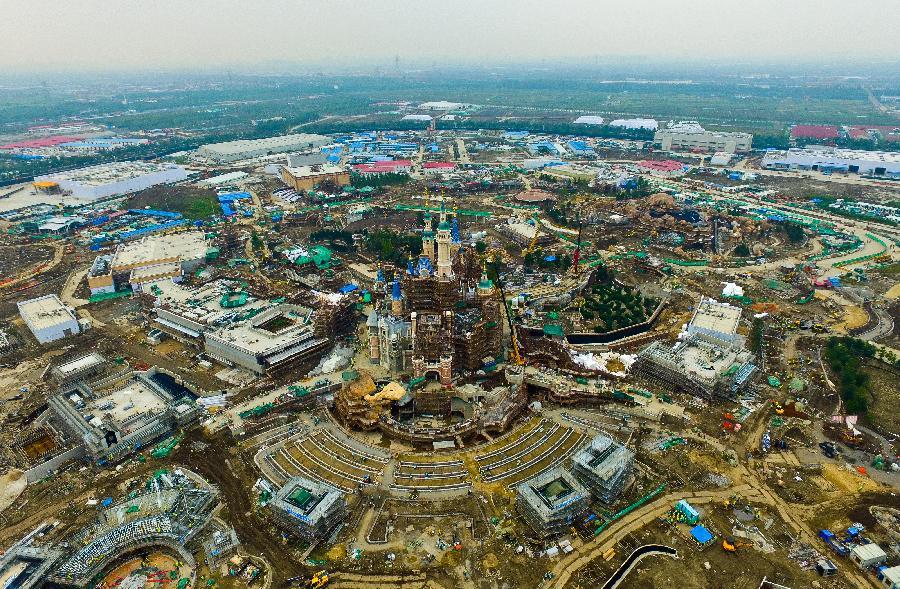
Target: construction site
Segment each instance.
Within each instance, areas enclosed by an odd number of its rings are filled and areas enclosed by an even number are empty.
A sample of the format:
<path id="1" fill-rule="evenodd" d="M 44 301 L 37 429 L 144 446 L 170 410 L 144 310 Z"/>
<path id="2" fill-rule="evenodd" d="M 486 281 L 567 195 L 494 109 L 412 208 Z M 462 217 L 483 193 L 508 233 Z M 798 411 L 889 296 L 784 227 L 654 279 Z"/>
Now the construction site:
<path id="1" fill-rule="evenodd" d="M 0 548 L 0 580 L 17 589 L 52 587 L 468 587 L 709 586 L 712 573 L 721 587 L 882 587 L 900 562 L 893 510 L 900 474 L 896 424 L 897 274 L 899 233 L 893 224 L 845 217 L 755 182 L 749 169 L 729 181 L 679 160 L 678 175 L 639 159 L 600 159 L 600 139 L 434 130 L 326 136 L 270 154 L 256 139 L 211 146 L 190 162 L 201 173 L 174 184 L 63 207 L 38 205 L 4 213 L 0 249 L 24 253 L 6 264 L 0 291 L 0 420 Z M 178 192 L 215 199 L 206 216 L 168 209 Z M 571 143 L 559 165 L 543 165 L 534 153 Z"/>

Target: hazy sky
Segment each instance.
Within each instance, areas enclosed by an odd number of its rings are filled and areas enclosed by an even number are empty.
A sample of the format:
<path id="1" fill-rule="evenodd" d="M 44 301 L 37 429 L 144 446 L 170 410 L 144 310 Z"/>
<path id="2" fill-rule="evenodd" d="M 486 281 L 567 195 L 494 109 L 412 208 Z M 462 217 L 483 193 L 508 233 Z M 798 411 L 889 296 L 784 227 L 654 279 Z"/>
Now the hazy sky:
<path id="1" fill-rule="evenodd" d="M 2 0 L 0 70 L 30 71 L 39 70 L 206 68 L 210 66 L 246 67 L 276 61 L 326 65 L 330 62 L 392 63 L 396 54 L 404 64 L 419 61 L 527 61 L 599 56 L 644 55 L 664 59 L 771 60 L 897 59 L 900 54 L 900 0 L 409 0 Z"/>

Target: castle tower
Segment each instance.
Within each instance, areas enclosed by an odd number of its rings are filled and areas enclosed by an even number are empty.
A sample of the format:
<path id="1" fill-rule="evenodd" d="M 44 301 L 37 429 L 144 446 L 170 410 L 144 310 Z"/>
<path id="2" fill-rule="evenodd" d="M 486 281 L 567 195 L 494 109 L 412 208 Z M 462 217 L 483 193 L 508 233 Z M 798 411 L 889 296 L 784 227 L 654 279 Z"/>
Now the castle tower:
<path id="1" fill-rule="evenodd" d="M 370 355 L 370 361 L 374 364 L 380 363 L 380 343 L 378 329 L 378 318 L 377 314 L 374 310 L 369 316 L 367 320 L 368 335 Z"/>
<path id="2" fill-rule="evenodd" d="M 452 231 L 447 216 L 443 200 L 441 204 L 440 219 L 437 232 L 437 276 L 440 278 L 448 278 L 452 277 L 451 249 L 452 235 Z"/>
<path id="3" fill-rule="evenodd" d="M 439 371 L 440 383 L 445 387 L 452 387 L 452 356 L 446 355 L 440 357 L 439 364 Z"/>
<path id="4" fill-rule="evenodd" d="M 391 307 L 391 313 L 395 316 L 400 316 L 403 312 L 403 303 L 401 290 L 399 281 L 395 280 L 392 284 Z"/>
<path id="5" fill-rule="evenodd" d="M 428 257 L 433 263 L 435 255 L 435 235 L 433 229 L 432 216 L 429 209 L 430 201 L 428 193 L 426 188 L 425 199 L 424 228 L 423 229 L 422 240 L 423 248 L 422 255 Z"/>
<path id="6" fill-rule="evenodd" d="M 483 270 L 480 281 L 478 282 L 477 295 L 480 298 L 493 298 L 494 294 L 494 286 L 492 281 L 487 277 L 486 264 L 483 266 Z"/>

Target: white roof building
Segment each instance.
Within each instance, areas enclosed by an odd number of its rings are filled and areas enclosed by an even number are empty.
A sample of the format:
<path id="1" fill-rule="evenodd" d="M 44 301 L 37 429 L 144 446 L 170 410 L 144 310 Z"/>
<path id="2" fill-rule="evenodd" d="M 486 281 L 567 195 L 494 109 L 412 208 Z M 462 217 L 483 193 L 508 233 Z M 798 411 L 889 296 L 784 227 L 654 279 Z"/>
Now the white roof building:
<path id="1" fill-rule="evenodd" d="M 418 107 L 419 109 L 437 111 L 442 111 L 457 110 L 466 108 L 471 105 L 463 103 L 443 101 L 432 101 L 421 103 Z"/>
<path id="2" fill-rule="evenodd" d="M 35 177 L 35 182 L 52 182 L 57 184 L 62 192 L 69 192 L 73 197 L 93 200 L 136 192 L 155 185 L 182 181 L 187 178 L 187 172 L 183 167 L 170 163 L 132 162 L 113 162 L 73 170 Z"/>
<path id="3" fill-rule="evenodd" d="M 738 339 L 737 330 L 743 309 L 726 303 L 721 303 L 709 297 L 702 297 L 687 328 L 689 334 L 699 334 L 709 336 L 725 342 L 733 342 Z"/>
<path id="4" fill-rule="evenodd" d="M 197 150 L 197 155 L 212 160 L 220 162 L 231 162 L 261 156 L 307 149 L 316 149 L 331 143 L 331 139 L 323 135 L 309 134 L 293 134 L 252 140 L 242 140 L 204 145 Z"/>
<path id="5" fill-rule="evenodd" d="M 616 127 L 628 129 L 646 129 L 654 131 L 658 129 L 658 123 L 655 119 L 637 118 L 632 118 L 630 119 L 618 119 L 612 120 L 609 124 L 610 127 Z"/>
<path id="6" fill-rule="evenodd" d="M 862 174 L 900 177 L 900 153 L 890 152 L 844 149 L 821 146 L 800 149 L 794 148 L 785 151 L 779 150 L 767 151 L 761 163 L 762 167 L 770 169 L 813 170 L 839 170 Z"/>
<path id="7" fill-rule="evenodd" d="M 78 321 L 72 309 L 62 303 L 58 296 L 54 294 L 44 296 L 17 303 L 20 316 L 39 342 L 43 344 L 77 334 L 81 331 Z"/>
<path id="8" fill-rule="evenodd" d="M 881 572 L 882 576 L 882 584 L 887 589 L 900 589 L 900 565 L 885 569 Z"/>
<path id="9" fill-rule="evenodd" d="M 731 132 L 711 131 L 705 130 L 697 121 L 681 121 L 671 123 L 664 129 L 658 130 L 654 136 L 654 143 L 658 143 L 663 151 L 681 150 L 722 152 L 726 153 L 747 152 L 752 148 L 752 134 L 741 132 Z"/>
<path id="10" fill-rule="evenodd" d="M 876 543 L 871 543 L 867 544 L 859 545 L 853 547 L 850 552 L 850 557 L 860 568 L 865 569 L 884 563 L 887 559 L 887 555 L 883 549 Z"/>
<path id="11" fill-rule="evenodd" d="M 419 114 L 408 114 L 403 116 L 401 120 L 418 121 L 431 121 L 432 119 L 431 115 Z"/>
<path id="12" fill-rule="evenodd" d="M 583 115 L 576 118 L 573 122 L 574 124 L 597 125 L 603 125 L 604 121 L 604 118 L 600 116 L 590 115 Z"/>

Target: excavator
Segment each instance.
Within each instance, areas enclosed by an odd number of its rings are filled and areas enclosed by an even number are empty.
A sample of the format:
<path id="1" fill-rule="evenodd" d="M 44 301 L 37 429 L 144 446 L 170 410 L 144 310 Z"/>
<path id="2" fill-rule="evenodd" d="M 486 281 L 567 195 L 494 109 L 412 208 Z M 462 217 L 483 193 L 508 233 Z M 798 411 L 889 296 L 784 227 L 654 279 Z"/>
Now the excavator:
<path id="1" fill-rule="evenodd" d="M 722 547 L 724 551 L 734 553 L 738 551 L 738 549 L 749 546 L 753 545 L 751 542 L 739 541 L 732 537 L 726 537 L 722 542 Z"/>
<path id="2" fill-rule="evenodd" d="M 322 570 L 316 573 L 310 578 L 306 580 L 304 584 L 300 585 L 305 589 L 320 589 L 325 587 L 330 581 L 330 577 L 327 571 Z M 290 586 L 303 581 L 303 576 L 296 576 L 298 577 L 293 577 L 286 580 L 286 585 Z"/>

